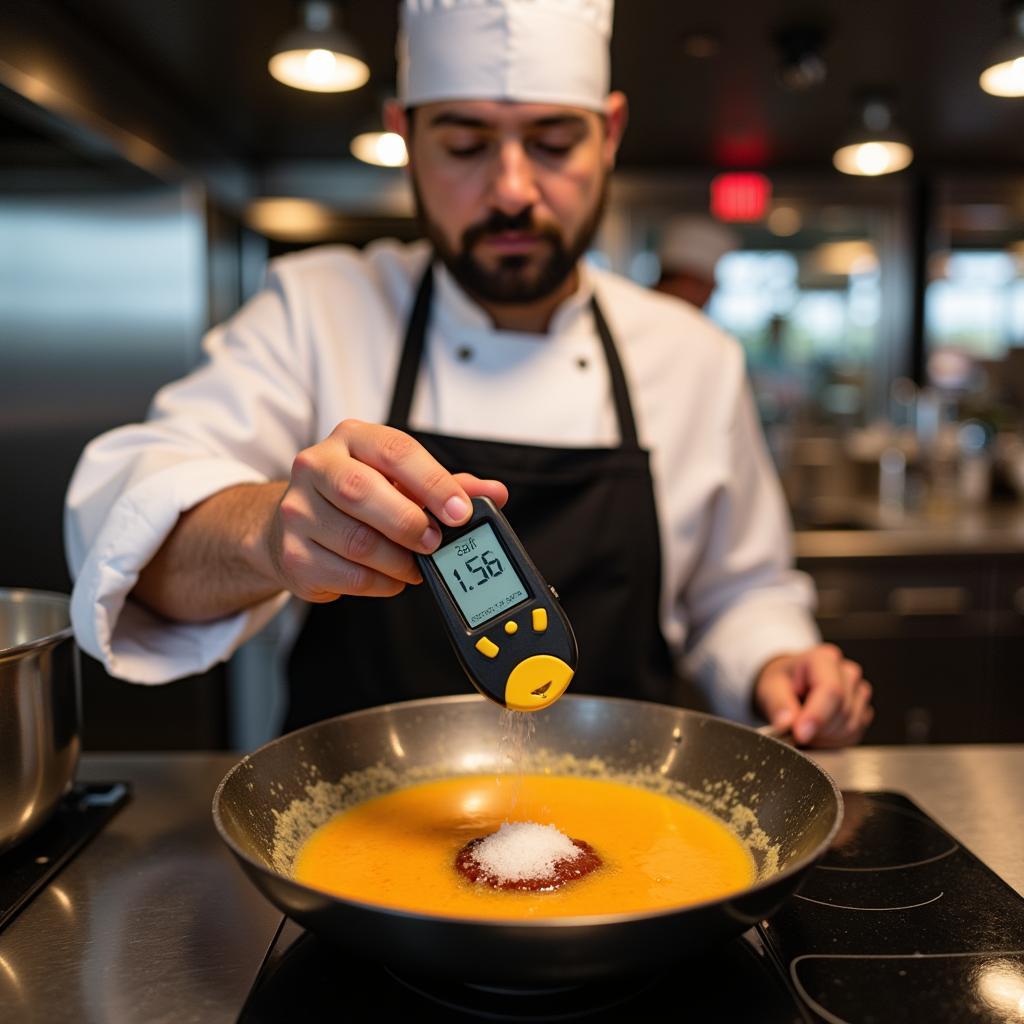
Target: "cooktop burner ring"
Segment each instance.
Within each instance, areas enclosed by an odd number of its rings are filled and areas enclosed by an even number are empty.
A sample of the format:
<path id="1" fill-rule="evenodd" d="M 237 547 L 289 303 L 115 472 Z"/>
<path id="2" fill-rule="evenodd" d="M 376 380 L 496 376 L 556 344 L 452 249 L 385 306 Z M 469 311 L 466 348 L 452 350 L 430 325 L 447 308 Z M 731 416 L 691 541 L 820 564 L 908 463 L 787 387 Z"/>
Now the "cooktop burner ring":
<path id="1" fill-rule="evenodd" d="M 840 963 L 856 968 L 874 964 L 906 964 L 896 973 L 912 991 L 915 983 L 913 976 L 936 961 L 952 961 L 941 974 L 948 974 L 951 968 L 965 970 L 960 962 L 971 960 L 979 962 L 965 973 L 977 980 L 972 990 L 966 991 L 959 1010 L 964 1016 L 957 1019 L 984 1021 L 1010 1021 L 1024 1010 L 1024 976 L 1019 969 L 1007 973 L 1006 966 L 1016 967 L 1010 958 L 1018 958 L 1024 967 L 1024 949 L 987 951 L 962 951 L 927 953 L 836 954 L 820 953 L 803 954 L 793 959 L 789 966 L 789 976 L 795 991 L 805 1004 L 827 1024 L 854 1024 L 859 1017 L 842 1016 L 825 1005 L 810 991 L 800 975 L 800 965 L 812 962 L 830 964 L 829 974 L 837 974 L 836 965 Z M 1004 977 L 1000 978 L 997 971 L 1002 963 Z M 913 1016 L 914 1020 L 928 1018 Z M 879 1019 L 874 1013 L 870 1019 Z M 1011 985 L 1006 985 L 1007 975 Z"/>
<path id="2" fill-rule="evenodd" d="M 845 793 L 844 819 L 833 845 L 816 867 L 816 871 L 854 873 L 906 871 L 934 864 L 957 853 L 960 844 L 928 816 L 913 806 L 901 806 L 886 798 L 886 794 L 874 795 L 862 792 Z M 902 845 L 903 856 L 911 855 L 909 859 L 892 863 L 878 862 L 879 850 L 891 850 L 896 856 Z M 865 858 L 876 862 L 863 863 Z M 854 863 L 842 863 L 843 859 Z"/>
<path id="3" fill-rule="evenodd" d="M 932 904 L 944 897 L 946 892 L 942 891 L 935 896 L 917 903 L 900 906 L 862 907 L 847 905 L 814 899 L 797 893 L 796 898 L 831 909 L 871 912 L 875 913 L 882 912 L 905 911 L 916 909 Z"/>
<path id="4" fill-rule="evenodd" d="M 929 865 L 953 855 L 960 849 L 959 845 L 955 844 L 946 850 L 932 857 L 916 861 L 901 864 L 872 867 L 846 867 L 818 864 L 817 869 L 822 871 L 845 872 L 874 872 L 906 870 Z"/>
<path id="5" fill-rule="evenodd" d="M 413 978 L 385 965 L 384 969 L 391 978 L 416 995 L 436 1005 L 483 1019 L 506 1021 L 554 1021 L 580 1019 L 603 1013 L 634 999 L 661 980 L 665 972 L 659 971 L 646 975 L 578 985 L 519 988 L 425 978 Z"/>

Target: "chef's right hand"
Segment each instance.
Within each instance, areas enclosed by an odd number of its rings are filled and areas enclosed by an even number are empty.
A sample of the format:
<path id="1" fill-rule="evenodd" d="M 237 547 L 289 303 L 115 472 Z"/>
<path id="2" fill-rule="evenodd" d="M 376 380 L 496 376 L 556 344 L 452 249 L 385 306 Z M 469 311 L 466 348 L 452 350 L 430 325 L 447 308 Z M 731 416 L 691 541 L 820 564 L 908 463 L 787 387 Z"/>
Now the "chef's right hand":
<path id="1" fill-rule="evenodd" d="M 269 559 L 282 586 L 307 601 L 326 603 L 342 595 L 392 596 L 421 579 L 412 551 L 429 555 L 438 545 L 441 535 L 424 508 L 445 525 L 456 527 L 471 516 L 470 496 L 489 496 L 500 508 L 508 499 L 507 487 L 495 480 L 481 480 L 466 473 L 450 474 L 413 437 L 395 428 L 348 419 L 339 424 L 325 440 L 300 452 L 293 462 L 290 481 L 274 512 L 267 538 Z"/>

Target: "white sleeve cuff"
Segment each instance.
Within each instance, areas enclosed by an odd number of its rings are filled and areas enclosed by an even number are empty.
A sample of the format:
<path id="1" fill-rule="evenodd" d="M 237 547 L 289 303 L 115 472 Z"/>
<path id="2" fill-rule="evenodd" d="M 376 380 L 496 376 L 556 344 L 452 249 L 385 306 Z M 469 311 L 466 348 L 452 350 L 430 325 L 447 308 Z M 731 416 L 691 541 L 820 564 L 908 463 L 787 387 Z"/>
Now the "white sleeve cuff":
<path id="1" fill-rule="evenodd" d="M 77 641 L 84 651 L 100 660 L 112 675 L 137 683 L 161 683 L 203 671 L 230 656 L 235 649 L 262 628 L 289 598 L 285 592 L 238 614 L 208 623 L 191 624 L 170 622 L 127 599 L 143 567 L 151 560 L 184 512 L 218 491 L 237 484 L 266 482 L 266 477 L 244 464 L 224 458 L 186 459 L 147 477 L 117 499 L 83 564 L 72 591 L 71 616 Z"/>
<path id="2" fill-rule="evenodd" d="M 687 658 L 687 667 L 696 678 L 716 714 L 747 724 L 760 724 L 754 709 L 752 699 L 756 674 L 771 658 L 807 649 L 821 642 L 820 634 L 806 608 L 753 597 L 733 607 L 719 619 Z"/>

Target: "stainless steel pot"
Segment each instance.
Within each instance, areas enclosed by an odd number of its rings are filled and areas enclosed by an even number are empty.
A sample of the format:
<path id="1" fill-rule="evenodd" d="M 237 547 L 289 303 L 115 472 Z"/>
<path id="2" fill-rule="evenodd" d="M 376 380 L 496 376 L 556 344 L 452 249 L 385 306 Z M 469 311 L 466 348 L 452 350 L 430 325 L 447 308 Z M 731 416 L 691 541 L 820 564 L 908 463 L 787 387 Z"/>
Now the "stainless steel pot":
<path id="1" fill-rule="evenodd" d="M 214 798 L 213 815 L 220 834 L 256 886 L 283 911 L 313 931 L 363 956 L 372 956 L 407 973 L 500 985 L 569 984 L 650 968 L 739 933 L 778 908 L 827 849 L 841 821 L 842 797 L 822 768 L 791 747 L 738 724 L 696 712 L 632 700 L 569 696 L 534 716 L 537 730 L 529 746 L 585 761 L 597 757 L 605 770 L 635 776 L 639 785 L 653 776 L 698 794 L 719 794 L 707 809 L 731 822 L 734 809 L 752 808 L 767 846 L 748 840 L 759 874 L 753 885 L 726 898 L 659 912 L 513 921 L 464 919 L 408 912 L 334 896 L 294 881 L 281 855 L 281 823 L 293 801 L 306 801 L 313 783 L 334 781 L 369 768 L 393 773 L 396 785 L 419 768 L 445 775 L 503 770 L 500 712 L 484 697 L 461 696 L 399 703 L 326 720 L 287 735 L 246 756 L 223 780 Z M 309 833 L 304 824 L 299 835 L 285 836 L 291 849 Z M 332 801 L 320 801 L 328 815 Z"/>
<path id="2" fill-rule="evenodd" d="M 69 598 L 62 594 L 22 589 L 0 589 L 0 852 L 15 844 L 44 822 L 74 778 L 80 751 L 80 673 L 78 655 L 70 623 Z"/>

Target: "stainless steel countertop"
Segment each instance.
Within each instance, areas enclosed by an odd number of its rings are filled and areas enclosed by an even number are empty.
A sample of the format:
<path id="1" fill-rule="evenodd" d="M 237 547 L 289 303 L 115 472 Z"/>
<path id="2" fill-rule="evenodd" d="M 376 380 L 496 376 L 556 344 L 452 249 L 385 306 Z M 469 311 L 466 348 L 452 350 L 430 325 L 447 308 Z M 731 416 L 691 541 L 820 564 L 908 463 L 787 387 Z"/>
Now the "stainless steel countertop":
<path id="1" fill-rule="evenodd" d="M 794 542 L 795 555 L 799 558 L 843 558 L 921 556 L 955 554 L 1024 554 L 1024 503 L 949 510 L 925 515 L 883 509 L 875 502 L 842 502 L 825 520 L 843 520 L 857 524 L 856 529 L 801 529 L 796 532 Z"/>
<path id="2" fill-rule="evenodd" d="M 77 776 L 86 781 L 129 780 L 134 788 L 132 799 L 106 827 L 0 935 L 0 1019 L 6 1021 L 170 1024 L 234 1022 L 282 916 L 249 884 L 215 832 L 211 815 L 212 796 L 218 782 L 237 759 L 232 754 L 87 755 Z"/>
<path id="3" fill-rule="evenodd" d="M 905 747 L 866 747 L 814 754 L 814 759 L 831 774 L 841 788 L 855 790 L 898 790 L 911 798 L 1015 889 L 1024 896 L 1024 846 L 1020 834 L 1024 819 L 1024 745 L 938 745 Z"/>
<path id="4" fill-rule="evenodd" d="M 132 801 L 0 936 L 0 1018 L 7 1022 L 213 1023 L 235 1021 L 281 918 L 250 885 L 216 835 L 210 813 L 213 790 L 237 756 L 235 754 L 87 755 L 78 776 L 84 780 L 130 780 L 135 788 Z M 910 796 L 1024 895 L 1024 845 L 1020 841 L 1020 824 L 1024 819 L 1024 746 L 865 748 L 816 755 L 818 762 L 846 788 L 901 790 Z"/>

